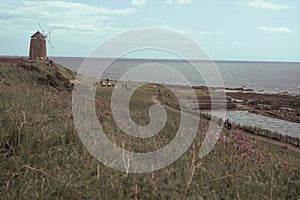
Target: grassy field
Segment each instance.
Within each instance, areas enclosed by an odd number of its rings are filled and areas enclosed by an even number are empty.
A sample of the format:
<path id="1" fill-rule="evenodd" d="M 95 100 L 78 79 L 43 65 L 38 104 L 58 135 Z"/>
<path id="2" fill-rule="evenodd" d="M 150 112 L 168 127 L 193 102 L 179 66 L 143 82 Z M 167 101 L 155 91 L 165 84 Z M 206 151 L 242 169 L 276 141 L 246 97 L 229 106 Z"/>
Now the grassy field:
<path id="1" fill-rule="evenodd" d="M 49 66 L 41 62 L 22 61 L 19 65 L 0 65 L 0 199 L 7 199 L 300 199 L 300 166 L 299 155 L 290 154 L 286 151 L 280 151 L 279 147 L 252 139 L 239 130 L 223 131 L 219 141 L 209 155 L 202 159 L 197 156 L 208 123 L 207 119 L 202 119 L 195 139 L 189 150 L 175 162 L 167 167 L 151 173 L 139 174 L 129 174 L 109 168 L 98 161 L 85 149 L 76 132 L 72 117 L 72 87 L 68 79 L 75 79 L 75 74 L 59 65 Z M 99 87 L 96 93 L 96 109 L 98 118 L 110 140 L 119 146 L 135 152 L 148 152 L 164 146 L 173 138 L 178 129 L 180 114 L 167 109 L 168 119 L 163 130 L 154 137 L 147 139 L 137 139 L 124 134 L 116 125 L 113 119 L 110 108 L 110 96 L 113 88 Z M 153 103 L 151 97 L 157 95 L 157 91 L 160 86 L 146 85 L 135 92 L 130 102 L 130 110 L 132 118 L 137 124 L 146 125 L 150 120 L 147 114 L 148 109 Z M 165 92 L 166 88 L 160 88 Z"/>

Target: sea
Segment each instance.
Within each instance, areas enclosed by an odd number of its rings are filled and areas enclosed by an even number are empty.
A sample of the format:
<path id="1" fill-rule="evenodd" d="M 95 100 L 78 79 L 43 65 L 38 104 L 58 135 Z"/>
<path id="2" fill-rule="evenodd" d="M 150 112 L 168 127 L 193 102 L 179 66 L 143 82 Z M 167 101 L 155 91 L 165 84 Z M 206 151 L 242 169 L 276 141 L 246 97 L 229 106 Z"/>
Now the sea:
<path id="1" fill-rule="evenodd" d="M 201 70 L 209 69 L 209 67 L 215 66 L 219 73 L 224 85 L 214 85 L 215 87 L 222 86 L 229 88 L 240 88 L 251 89 L 256 92 L 273 94 L 286 93 L 293 95 L 300 95 L 300 62 L 256 62 L 234 61 L 192 61 L 198 65 L 203 66 Z M 52 60 L 74 71 L 79 71 L 93 77 L 99 70 L 103 71 L 102 76 L 96 78 L 103 79 L 120 80 L 121 77 L 132 69 L 138 66 L 147 66 L 142 70 L 136 74 L 131 78 L 141 77 L 140 81 L 148 82 L 145 77 L 150 77 L 149 81 L 153 80 L 150 76 L 160 76 L 165 77 L 167 83 L 172 83 L 176 84 L 176 80 L 171 73 L 165 72 L 156 72 L 157 66 L 166 66 L 177 71 L 185 77 L 191 85 L 197 86 L 202 85 L 207 85 L 202 76 L 189 62 L 181 60 L 143 59 L 128 59 L 123 58 L 114 60 L 108 64 L 109 59 L 103 58 L 91 58 L 83 65 L 85 58 L 77 57 L 51 57 Z M 241 124 L 250 125 L 280 133 L 284 135 L 288 135 L 300 138 L 300 123 L 295 123 L 287 121 L 240 111 L 231 111 L 227 113 L 227 118 Z M 130 82 L 130 76 L 127 76 L 127 77 Z"/>
<path id="2" fill-rule="evenodd" d="M 242 87 L 252 89 L 257 92 L 270 93 L 281 93 L 300 94 L 300 62 L 255 62 L 233 61 L 213 61 L 219 71 L 224 83 L 224 86 L 230 88 L 238 88 Z M 117 80 L 125 73 L 134 67 L 150 63 L 149 68 L 150 75 L 155 73 L 151 71 L 151 64 L 161 64 L 177 70 L 186 77 L 192 85 L 206 85 L 202 76 L 195 72 L 195 71 L 189 62 L 178 60 L 165 60 L 143 59 L 117 59 L 108 66 L 102 66 L 106 59 L 100 58 L 93 58 L 91 62 L 88 63 L 95 71 L 104 67 L 108 68 L 102 78 L 107 78 Z M 78 71 L 85 58 L 77 57 L 51 57 L 52 60 L 74 71 Z M 205 65 L 205 61 L 198 61 L 199 65 Z M 89 71 L 91 76 L 96 73 L 93 71 Z"/>

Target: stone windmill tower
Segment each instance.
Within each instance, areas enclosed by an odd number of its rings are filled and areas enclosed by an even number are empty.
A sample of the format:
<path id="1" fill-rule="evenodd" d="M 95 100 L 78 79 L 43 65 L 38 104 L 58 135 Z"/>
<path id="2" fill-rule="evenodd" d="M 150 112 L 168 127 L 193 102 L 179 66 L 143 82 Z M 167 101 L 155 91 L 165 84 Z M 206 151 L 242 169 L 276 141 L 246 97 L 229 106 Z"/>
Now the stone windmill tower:
<path id="1" fill-rule="evenodd" d="M 46 42 L 46 36 L 41 33 L 38 30 L 36 33 L 31 36 L 30 46 L 29 59 L 32 60 L 43 60 L 47 59 Z"/>
<path id="2" fill-rule="evenodd" d="M 42 33 L 38 31 L 34 34 L 31 37 L 30 46 L 29 59 L 32 60 L 46 60 L 47 58 L 47 54 L 46 39 L 52 48 L 53 49 L 54 49 L 53 46 L 50 41 L 50 34 L 54 27 L 52 27 L 52 29 L 45 34 L 45 32 L 40 24 L 38 22 L 38 24 L 42 31 Z"/>

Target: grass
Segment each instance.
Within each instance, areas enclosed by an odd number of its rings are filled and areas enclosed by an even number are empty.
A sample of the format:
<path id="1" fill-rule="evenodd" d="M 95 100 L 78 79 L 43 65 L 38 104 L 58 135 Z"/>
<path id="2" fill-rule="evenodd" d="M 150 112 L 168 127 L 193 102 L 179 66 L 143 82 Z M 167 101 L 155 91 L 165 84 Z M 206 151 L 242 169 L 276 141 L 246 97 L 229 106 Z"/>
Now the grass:
<path id="1" fill-rule="evenodd" d="M 127 174 L 107 167 L 90 155 L 81 142 L 76 132 L 72 119 L 70 87 L 64 78 L 57 78 L 56 73 L 60 67 L 59 74 L 63 77 L 74 78 L 74 74 L 59 66 L 50 67 L 41 62 L 34 62 L 22 61 L 26 67 L 0 65 L 0 199 L 7 199 L 300 199 L 300 158 L 286 152 L 282 153 L 274 146 L 251 139 L 238 130 L 224 131 L 217 144 L 209 155 L 200 160 L 197 156 L 208 123 L 207 119 L 202 119 L 197 135 L 190 149 L 175 162 L 165 168 L 151 173 L 139 174 Z M 168 119 L 165 127 L 158 135 L 146 140 L 129 137 L 117 127 L 112 117 L 110 108 L 110 96 L 113 88 L 99 87 L 97 91 L 96 105 L 97 115 L 108 137 L 116 144 L 129 150 L 137 152 L 147 152 L 164 146 L 173 138 L 178 128 L 180 114 L 167 110 Z M 144 125 L 149 122 L 149 118 L 146 114 L 148 109 L 152 105 L 151 96 L 157 95 L 157 91 L 160 86 L 146 85 L 136 91 L 130 102 L 131 116 L 138 124 Z M 163 92 L 168 92 L 166 88 L 161 88 Z"/>

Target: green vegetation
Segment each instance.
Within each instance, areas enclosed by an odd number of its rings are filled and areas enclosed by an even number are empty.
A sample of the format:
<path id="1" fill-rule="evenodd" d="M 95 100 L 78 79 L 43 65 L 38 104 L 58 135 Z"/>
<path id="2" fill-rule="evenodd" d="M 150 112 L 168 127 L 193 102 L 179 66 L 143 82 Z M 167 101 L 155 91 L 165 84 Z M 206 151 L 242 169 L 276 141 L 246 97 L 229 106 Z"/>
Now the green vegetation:
<path id="1" fill-rule="evenodd" d="M 203 159 L 199 159 L 197 155 L 205 134 L 208 119 L 202 119 L 197 135 L 190 149 L 174 163 L 167 167 L 151 173 L 141 174 L 127 174 L 107 167 L 95 159 L 83 146 L 77 134 L 73 123 L 71 106 L 72 86 L 67 79 L 74 79 L 75 74 L 59 65 L 49 66 L 42 62 L 30 62 L 25 60 L 16 65 L 0 65 L 0 199 L 186 199 L 300 199 L 300 162 L 298 158 L 285 152 L 278 151 L 279 147 L 252 139 L 239 130 L 224 131 L 212 152 Z M 164 146 L 173 138 L 178 129 L 180 117 L 179 113 L 169 110 L 167 124 L 159 134 L 149 139 L 141 139 L 133 138 L 121 132 L 114 122 L 110 108 L 110 95 L 113 88 L 99 87 L 97 91 L 96 104 L 97 115 L 108 137 L 119 146 L 135 152 L 147 152 Z M 145 125 L 149 122 L 149 118 L 146 114 L 148 109 L 153 103 L 151 96 L 157 95 L 158 87 L 164 92 L 169 92 L 164 88 L 152 85 L 146 85 L 136 91 L 130 102 L 131 116 L 138 124 Z"/>

